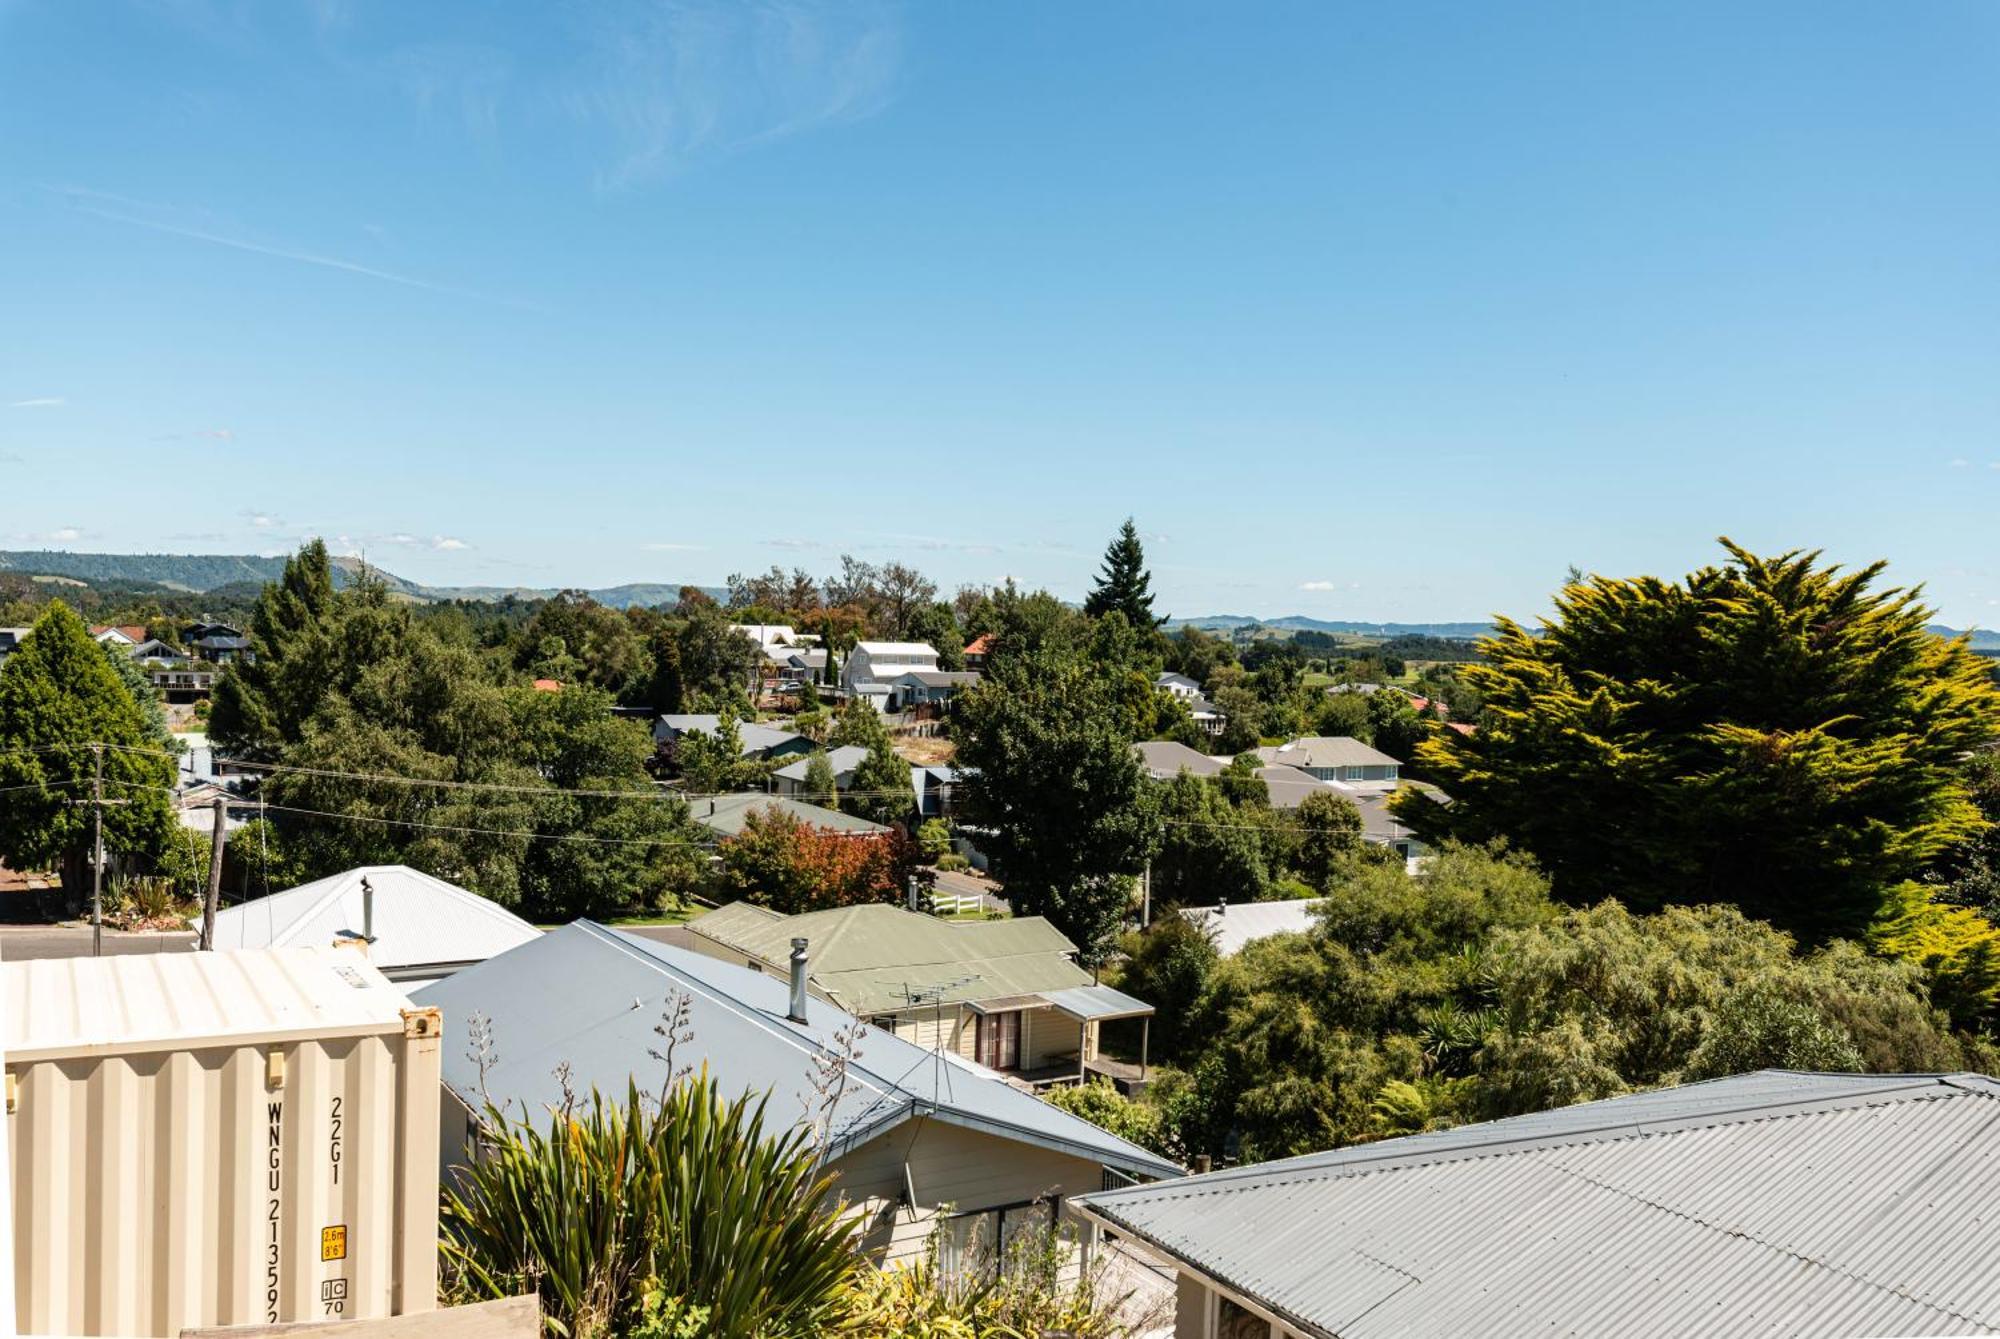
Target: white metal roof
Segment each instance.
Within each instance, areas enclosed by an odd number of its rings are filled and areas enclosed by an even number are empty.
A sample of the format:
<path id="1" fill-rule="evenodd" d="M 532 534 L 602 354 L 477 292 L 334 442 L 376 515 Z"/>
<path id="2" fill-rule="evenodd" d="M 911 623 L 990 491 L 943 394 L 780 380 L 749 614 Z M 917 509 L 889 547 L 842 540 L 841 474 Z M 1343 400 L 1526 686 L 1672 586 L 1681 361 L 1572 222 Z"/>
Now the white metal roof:
<path id="1" fill-rule="evenodd" d="M 0 963 L 0 992 L 4 992 L 4 1045 L 8 1062 L 56 1056 L 145 1051 L 242 1041 L 398 1031 L 409 1000 L 357 951 L 324 947 L 15 961 Z"/>
<path id="2" fill-rule="evenodd" d="M 1993 1249 L 1992 1206 L 2000 1200 L 2000 1083 L 1980 1075 L 1820 1075 L 1768 1071 L 1212 1174 L 1176 1183 L 1085 1197 L 1085 1209 L 1278 1315 L 1303 1334 L 1355 1339 L 1424 1335 L 2000 1335 L 2000 1252 Z"/>
<path id="3" fill-rule="evenodd" d="M 537 937 L 537 928 L 491 900 L 404 865 L 363 866 L 219 912 L 214 944 L 219 948 L 332 945 L 337 938 L 362 935 L 364 916 L 363 878 L 373 886 L 373 942 L 368 959 L 385 972 L 482 961 Z"/>
<path id="4" fill-rule="evenodd" d="M 939 654 L 930 644 L 918 642 L 864 641 L 857 643 L 855 649 L 870 656 L 924 656 L 935 660 Z"/>
<path id="5" fill-rule="evenodd" d="M 1185 907 L 1182 914 L 1197 925 L 1214 931 L 1216 951 L 1223 956 L 1231 956 L 1252 940 L 1280 933 L 1302 933 L 1314 928 L 1310 911 L 1321 899 L 1249 902 L 1215 907 Z"/>

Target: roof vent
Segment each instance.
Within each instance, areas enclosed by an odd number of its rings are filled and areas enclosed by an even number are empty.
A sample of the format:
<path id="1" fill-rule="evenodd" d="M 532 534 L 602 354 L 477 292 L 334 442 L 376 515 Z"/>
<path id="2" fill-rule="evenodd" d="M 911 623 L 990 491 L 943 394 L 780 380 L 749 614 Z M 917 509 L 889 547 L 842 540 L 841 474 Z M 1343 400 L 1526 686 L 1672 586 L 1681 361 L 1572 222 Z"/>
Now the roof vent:
<path id="1" fill-rule="evenodd" d="M 792 1022 L 802 1024 L 807 1023 L 807 986 L 808 938 L 796 937 L 791 940 L 790 971 L 790 1003 L 787 1017 Z"/>

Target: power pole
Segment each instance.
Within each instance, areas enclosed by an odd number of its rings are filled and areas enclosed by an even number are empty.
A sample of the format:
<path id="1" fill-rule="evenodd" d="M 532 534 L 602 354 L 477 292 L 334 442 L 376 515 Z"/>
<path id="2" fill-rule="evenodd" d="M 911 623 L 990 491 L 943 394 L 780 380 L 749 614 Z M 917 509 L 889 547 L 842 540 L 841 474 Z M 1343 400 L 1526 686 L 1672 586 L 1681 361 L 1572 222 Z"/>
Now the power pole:
<path id="1" fill-rule="evenodd" d="M 103 745 L 93 743 L 92 748 L 94 762 L 93 789 L 94 830 L 93 851 L 92 925 L 93 931 L 93 957 L 102 955 L 101 897 L 104 859 L 102 824 L 103 816 Z"/>
<path id="2" fill-rule="evenodd" d="M 103 810 L 108 805 L 115 806 L 129 804 L 128 800 L 105 800 L 103 794 L 103 744 L 93 742 L 90 746 L 93 756 L 93 774 L 92 797 L 87 801 L 70 801 L 71 805 L 88 804 L 93 808 L 93 868 L 91 914 L 93 933 L 93 956 L 102 956 L 102 925 L 101 914 L 102 884 L 105 856 L 103 837 Z"/>
<path id="3" fill-rule="evenodd" d="M 203 924 L 199 948 L 205 952 L 213 949 L 216 919 L 219 911 L 219 896 L 226 836 L 226 799 L 218 795 L 213 802 L 213 822 L 211 851 L 204 907 Z"/>

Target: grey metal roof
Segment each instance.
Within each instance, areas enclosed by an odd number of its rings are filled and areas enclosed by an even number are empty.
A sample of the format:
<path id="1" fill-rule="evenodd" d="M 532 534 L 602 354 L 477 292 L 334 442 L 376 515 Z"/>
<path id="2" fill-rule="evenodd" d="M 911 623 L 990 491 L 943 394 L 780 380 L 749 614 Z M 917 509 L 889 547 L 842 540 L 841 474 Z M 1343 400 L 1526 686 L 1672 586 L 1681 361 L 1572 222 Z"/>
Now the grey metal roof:
<path id="1" fill-rule="evenodd" d="M 980 682 L 983 676 L 977 671 L 913 670 L 898 676 L 896 682 L 911 681 L 926 687 L 966 687 Z"/>
<path id="2" fill-rule="evenodd" d="M 1229 760 L 1205 754 L 1177 741 L 1153 740 L 1134 743 L 1133 748 L 1143 768 L 1156 779 L 1170 779 L 1184 769 L 1197 776 L 1213 776 L 1225 770 Z"/>
<path id="3" fill-rule="evenodd" d="M 1099 984 L 1068 989 L 1039 992 L 1040 997 L 1059 1010 L 1082 1020 L 1100 1020 L 1147 1016 L 1155 1012 L 1153 1006 L 1113 988 Z"/>
<path id="4" fill-rule="evenodd" d="M 1273 809 L 1293 809 L 1298 807 L 1312 794 L 1333 789 L 1328 783 L 1294 767 L 1279 765 L 1268 765 L 1256 769 L 1256 776 L 1266 784 L 1268 802 Z M 1351 794 L 1346 794 L 1346 798 L 1356 798 Z"/>
<path id="5" fill-rule="evenodd" d="M 1422 1335 L 2000 1335 L 2000 1252 L 1993 1249 L 1992 1205 L 2000 1200 L 2000 1083 L 1980 1075 L 1828 1075 L 1767 1071 L 1211 1174 L 1177 1183 L 1085 1197 L 1085 1209 L 1270 1310 L 1307 1335 L 1360 1339 Z"/>
<path id="6" fill-rule="evenodd" d="M 739 720 L 736 725 L 741 754 L 746 757 L 765 754 L 788 747 L 810 746 L 810 741 L 798 733 Z M 720 721 L 718 714 L 666 714 L 661 716 L 655 726 L 655 736 L 659 739 L 675 738 L 687 732 L 717 733 Z"/>
<path id="7" fill-rule="evenodd" d="M 890 830 L 887 826 L 850 814 L 801 801 L 791 797 L 762 792 L 746 792 L 690 800 L 689 813 L 694 821 L 725 836 L 732 836 L 742 832 L 751 811 L 770 809 L 780 810 L 810 825 L 829 831 L 880 835 Z"/>
<path id="8" fill-rule="evenodd" d="M 581 920 L 416 992 L 419 1002 L 443 1008 L 448 1035 L 462 1039 L 473 1014 L 490 1019 L 495 1055 L 486 1068 L 485 1095 L 513 1110 L 539 1114 L 562 1099 L 555 1066 L 568 1063 L 575 1088 L 623 1094 L 631 1077 L 645 1090 L 663 1080 L 663 1066 L 648 1054 L 662 1045 L 654 1030 L 671 991 L 690 998 L 691 1049 L 676 1056 L 676 1064 L 705 1062 L 727 1090 L 770 1093 L 770 1113 L 781 1122 L 800 1112 L 816 1075 L 815 1060 L 834 1050 L 833 1034 L 856 1023 L 851 1015 L 817 999 L 809 1000 L 805 1025 L 788 1021 L 788 981 Z M 878 1028 L 861 1033 L 860 1053 L 848 1069 L 846 1094 L 835 1111 L 829 1150 L 836 1157 L 920 1115 L 1097 1161 L 1133 1176 L 1180 1176 L 1175 1165 L 1013 1087 L 992 1073 L 955 1056 L 923 1049 Z M 476 1110 L 482 1103 L 478 1066 L 463 1044 L 444 1047 L 445 1085 Z"/>
<path id="9" fill-rule="evenodd" d="M 1352 737 L 1340 736 L 1316 736 L 1294 739 L 1283 745 L 1260 747 L 1255 752 L 1267 762 L 1305 768 L 1363 766 L 1400 767 L 1398 760 Z"/>
<path id="10" fill-rule="evenodd" d="M 869 749 L 854 745 L 843 745 L 825 752 L 836 779 L 843 774 L 850 774 L 868 757 Z M 808 754 L 797 761 L 776 769 L 773 775 L 802 783 L 806 781 L 812 755 Z"/>

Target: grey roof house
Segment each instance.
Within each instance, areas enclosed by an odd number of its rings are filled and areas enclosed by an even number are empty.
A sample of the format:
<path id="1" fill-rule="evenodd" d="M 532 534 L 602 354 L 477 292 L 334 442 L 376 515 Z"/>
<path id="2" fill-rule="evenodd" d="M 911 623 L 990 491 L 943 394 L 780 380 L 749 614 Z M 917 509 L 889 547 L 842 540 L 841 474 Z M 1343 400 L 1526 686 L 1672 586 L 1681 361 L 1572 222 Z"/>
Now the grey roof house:
<path id="1" fill-rule="evenodd" d="M 811 740 L 794 732 L 748 722 L 738 721 L 736 726 L 742 756 L 746 758 L 769 759 L 808 753 L 815 747 Z M 654 724 L 655 742 L 663 744 L 677 740 L 683 735 L 692 732 L 714 734 L 720 729 L 720 716 L 713 714 L 663 714 Z"/>
<path id="2" fill-rule="evenodd" d="M 790 796 L 758 792 L 699 797 L 689 800 L 690 818 L 724 838 L 742 833 L 751 812 L 770 810 L 781 812 L 824 831 L 856 835 L 879 835 L 892 831 L 889 827 L 858 816 L 812 804 Z"/>
<path id="3" fill-rule="evenodd" d="M 850 1014 L 807 994 L 800 966 L 771 976 L 581 920 L 417 993 L 421 1003 L 440 1007 L 457 1037 L 475 1014 L 490 1020 L 494 1054 L 483 1078 L 465 1046 L 445 1047 L 442 1151 L 447 1167 L 472 1156 L 470 1115 L 487 1099 L 538 1116 L 561 1101 L 556 1066 L 567 1065 L 575 1088 L 624 1094 L 630 1079 L 648 1090 L 664 1079 L 655 1027 L 672 999 L 686 999 L 692 1040 L 677 1062 L 705 1063 L 727 1092 L 769 1093 L 769 1118 L 782 1122 L 804 1111 L 822 1064 L 842 1051 L 835 1034 L 856 1022 Z M 1068 1198 L 1115 1181 L 1179 1176 L 1175 1165 L 1017 1089 L 947 1050 L 919 1046 L 884 1032 L 864 1029 L 840 1099 L 825 1127 L 837 1193 L 864 1212 L 866 1246 L 885 1261 L 919 1257 L 941 1217 L 948 1252 L 999 1239 L 1018 1225 L 1055 1218 Z"/>
<path id="4" fill-rule="evenodd" d="M 1284 745 L 1261 747 L 1255 751 L 1266 763 L 1294 767 L 1324 781 L 1395 783 L 1400 779 L 1400 761 L 1351 737 L 1306 737 L 1292 740 Z"/>
<path id="5" fill-rule="evenodd" d="M 939 669 L 915 669 L 897 675 L 888 681 L 891 689 L 890 708 L 894 712 L 920 707 L 946 707 L 957 694 L 981 681 L 982 675 L 976 671 L 950 671 Z"/>
<path id="6" fill-rule="evenodd" d="M 1993 1250 L 1992 1206 L 2000 1197 L 2000 1083 L 1981 1075 L 1851 1075 L 1765 1071 L 1086 1197 L 1078 1210 L 1166 1261 L 1178 1274 L 1176 1339 L 1402 1339 L 1407 1336 L 1649 1335 L 1658 1337 L 2000 1335 L 2000 1253 Z"/>
<path id="7" fill-rule="evenodd" d="M 868 749 L 855 745 L 844 745 L 825 751 L 838 791 L 851 787 L 855 771 L 868 756 Z M 812 755 L 809 753 L 775 770 L 771 775 L 775 793 L 794 796 L 804 790 Z"/>

